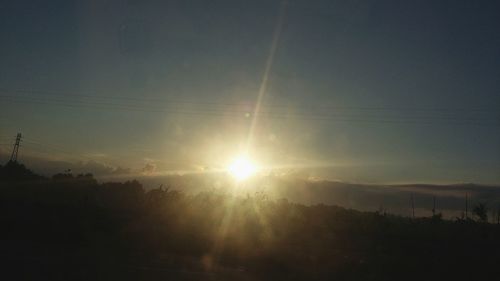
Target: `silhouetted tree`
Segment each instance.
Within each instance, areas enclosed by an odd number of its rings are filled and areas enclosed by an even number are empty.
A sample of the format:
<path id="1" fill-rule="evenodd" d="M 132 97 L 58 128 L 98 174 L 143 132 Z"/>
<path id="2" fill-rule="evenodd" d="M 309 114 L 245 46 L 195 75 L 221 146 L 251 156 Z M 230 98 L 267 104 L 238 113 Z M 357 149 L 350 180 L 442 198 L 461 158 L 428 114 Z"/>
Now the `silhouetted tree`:
<path id="1" fill-rule="evenodd" d="M 479 203 L 473 208 L 473 212 L 479 219 L 479 221 L 483 222 L 487 222 L 488 220 L 488 209 L 485 203 Z"/>
<path id="2" fill-rule="evenodd" d="M 24 166 L 25 165 L 12 161 L 8 161 L 4 167 L 0 166 L 0 181 L 25 181 L 40 180 L 45 178 L 38 175 Z"/>
<path id="3" fill-rule="evenodd" d="M 442 219 L 442 213 L 438 212 L 440 213 L 434 213 L 431 218 L 432 218 L 433 221 L 441 221 Z"/>
<path id="4" fill-rule="evenodd" d="M 70 172 L 66 172 L 64 173 L 59 173 L 52 176 L 52 180 L 57 181 L 73 180 L 74 178 L 74 177 Z"/>
<path id="5" fill-rule="evenodd" d="M 378 212 L 363 212 L 322 204 L 307 206 L 283 200 L 270 199 L 263 191 L 241 196 L 233 196 L 223 191 L 204 191 L 195 195 L 163 187 L 147 190 L 137 181 L 98 183 L 91 174 L 72 175 L 70 170 L 43 181 L 6 181 L 0 182 L 0 241 L 26 241 L 30 246 L 19 252 L 17 243 L 0 243 L 1 247 L 12 247 L 8 254 L 0 254 L 0 263 L 6 258 L 25 269 L 39 268 L 39 259 L 26 259 L 40 256 L 39 251 L 62 253 L 79 251 L 67 264 L 67 255 L 54 254 L 44 271 L 58 273 L 62 271 L 70 277 L 63 280 L 86 280 L 85 276 L 74 276 L 68 273 L 75 271 L 73 265 L 85 264 L 90 274 L 114 273 L 117 264 L 140 268 L 155 268 L 154 272 L 148 269 L 144 273 L 158 278 L 141 278 L 135 271 L 131 278 L 124 277 L 115 280 L 173 280 L 178 278 L 156 275 L 185 272 L 206 273 L 215 280 L 247 280 L 246 273 L 260 280 L 292 280 L 399 280 L 393 272 L 414 276 L 411 280 L 437 280 L 431 276 L 445 276 L 447 280 L 472 280 L 487 279 L 477 274 L 494 276 L 495 265 L 498 261 L 500 229 L 498 225 L 473 223 L 464 217 L 457 223 L 442 219 L 441 214 L 434 211 L 432 218 L 424 217 L 413 220 L 388 214 L 382 206 Z M 473 207 L 474 217 L 486 222 L 488 209 L 484 203 Z M 217 279 L 219 270 L 223 274 L 232 274 L 227 278 Z M 484 253 L 480 259 L 469 259 L 477 253 Z"/>

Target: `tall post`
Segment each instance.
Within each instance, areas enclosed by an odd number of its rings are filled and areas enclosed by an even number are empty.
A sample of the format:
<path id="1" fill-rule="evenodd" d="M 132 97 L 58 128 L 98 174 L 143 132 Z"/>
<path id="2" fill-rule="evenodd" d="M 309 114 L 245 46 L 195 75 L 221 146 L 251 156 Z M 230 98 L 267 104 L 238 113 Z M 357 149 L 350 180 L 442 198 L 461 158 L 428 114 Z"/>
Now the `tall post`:
<path id="1" fill-rule="evenodd" d="M 433 204 L 432 215 L 435 216 L 436 214 L 436 196 L 433 196 Z"/>
<path id="2" fill-rule="evenodd" d="M 411 202 L 412 212 L 412 216 L 413 220 L 415 218 L 415 214 L 414 201 L 413 192 L 411 195 Z"/>
<path id="3" fill-rule="evenodd" d="M 468 194 L 466 191 L 465 198 L 465 218 L 468 219 Z"/>
<path id="4" fill-rule="evenodd" d="M 21 133 L 18 133 L 16 137 L 15 143 L 14 145 L 10 159 L 11 162 L 17 162 L 18 152 L 22 136 Z"/>
<path id="5" fill-rule="evenodd" d="M 500 224 L 500 204 L 497 209 L 497 224 Z"/>

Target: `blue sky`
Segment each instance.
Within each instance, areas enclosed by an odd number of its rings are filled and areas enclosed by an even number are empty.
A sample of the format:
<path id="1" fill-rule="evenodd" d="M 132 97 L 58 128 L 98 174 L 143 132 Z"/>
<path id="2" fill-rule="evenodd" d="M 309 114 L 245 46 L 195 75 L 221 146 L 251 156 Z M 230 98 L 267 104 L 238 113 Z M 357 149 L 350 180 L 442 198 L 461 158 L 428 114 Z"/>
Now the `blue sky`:
<path id="1" fill-rule="evenodd" d="M 254 108 L 281 8 L 285 15 L 262 104 L 251 152 L 260 165 L 280 168 L 316 177 L 361 182 L 467 182 L 500 183 L 500 21 L 496 13 L 500 7 L 496 1 L 290 1 L 283 10 L 281 1 L 96 1 L 92 3 L 68 1 L 17 1 L 1 5 L 0 26 L 0 136 L 5 144 L 20 130 L 26 137 L 24 156 L 71 161 L 93 161 L 107 165 L 138 169 L 152 162 L 161 171 L 182 171 L 219 169 L 241 149 L 247 138 Z M 10 148 L 4 144 L 1 148 L 5 154 Z"/>

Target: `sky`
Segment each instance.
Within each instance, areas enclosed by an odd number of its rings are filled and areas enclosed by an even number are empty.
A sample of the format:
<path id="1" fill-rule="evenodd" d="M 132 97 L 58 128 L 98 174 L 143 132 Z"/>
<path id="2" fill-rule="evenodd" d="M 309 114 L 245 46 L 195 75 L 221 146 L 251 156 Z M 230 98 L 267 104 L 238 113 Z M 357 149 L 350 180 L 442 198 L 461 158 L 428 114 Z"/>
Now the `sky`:
<path id="1" fill-rule="evenodd" d="M 260 166 L 277 173 L 293 173 L 304 177 L 368 183 L 400 183 L 407 182 L 454 183 L 467 182 L 500 184 L 500 24 L 498 1 L 237 1 L 66 1 L 12 1 L 0 4 L 0 161 L 7 161 L 17 132 L 24 134 L 19 161 L 35 168 L 62 171 L 71 165 L 101 173 L 149 173 L 208 172 L 223 170 L 233 158 L 245 151 Z"/>

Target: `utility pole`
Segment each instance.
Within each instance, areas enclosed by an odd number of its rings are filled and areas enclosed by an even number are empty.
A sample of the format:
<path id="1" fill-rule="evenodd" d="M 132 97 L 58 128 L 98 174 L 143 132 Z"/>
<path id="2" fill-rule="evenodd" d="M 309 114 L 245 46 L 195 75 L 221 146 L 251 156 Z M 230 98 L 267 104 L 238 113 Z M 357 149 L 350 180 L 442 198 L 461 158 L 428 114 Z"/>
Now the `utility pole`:
<path id="1" fill-rule="evenodd" d="M 17 162 L 18 152 L 22 136 L 21 132 L 20 134 L 19 132 L 16 137 L 15 143 L 14 145 L 10 159 L 10 162 Z"/>
<path id="2" fill-rule="evenodd" d="M 467 220 L 468 218 L 468 194 L 466 191 L 465 198 L 465 216 Z"/>
<path id="3" fill-rule="evenodd" d="M 432 212 L 433 218 L 436 214 L 436 196 L 433 196 L 433 205 Z"/>
<path id="4" fill-rule="evenodd" d="M 497 224 L 500 224 L 500 204 L 497 209 Z"/>
<path id="5" fill-rule="evenodd" d="M 411 195 L 411 202 L 412 212 L 412 216 L 413 220 L 415 218 L 415 214 L 414 201 L 413 192 Z"/>

